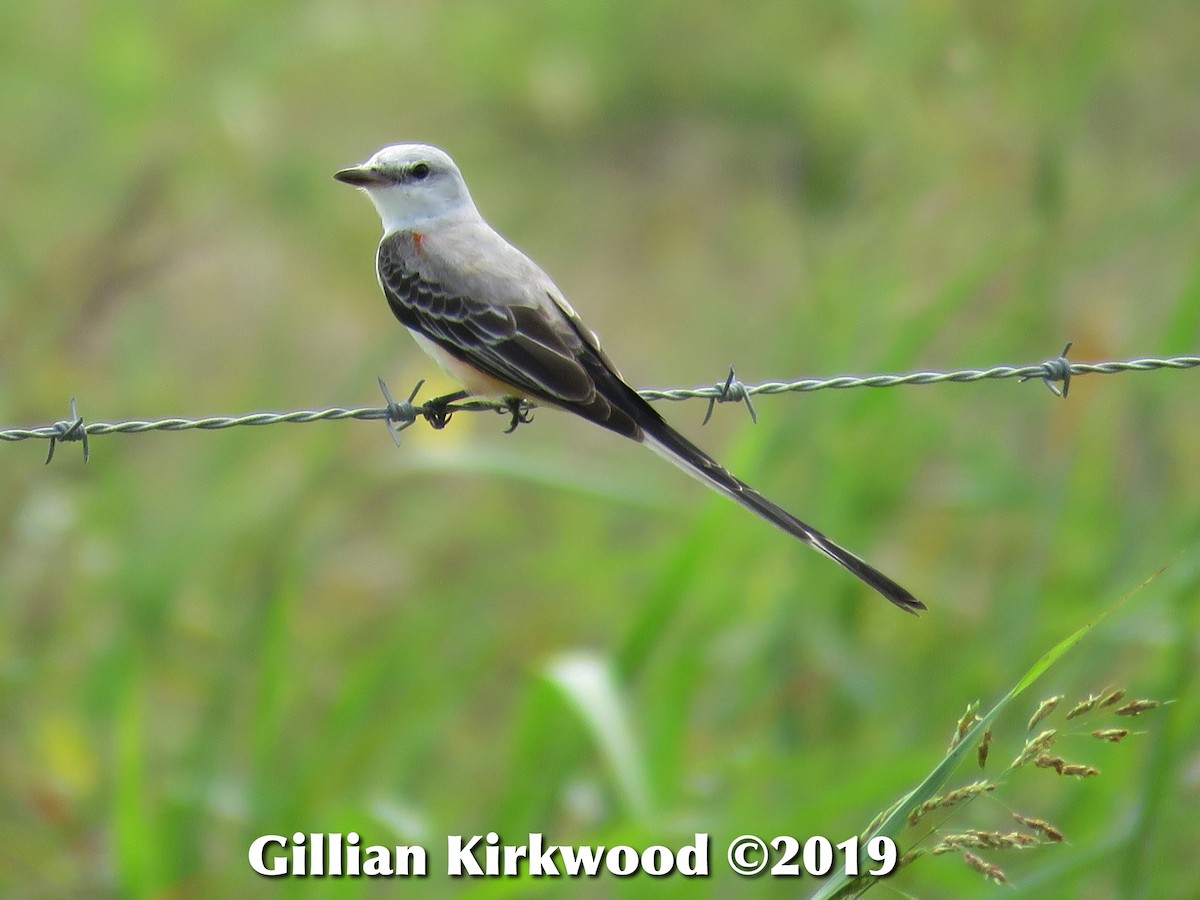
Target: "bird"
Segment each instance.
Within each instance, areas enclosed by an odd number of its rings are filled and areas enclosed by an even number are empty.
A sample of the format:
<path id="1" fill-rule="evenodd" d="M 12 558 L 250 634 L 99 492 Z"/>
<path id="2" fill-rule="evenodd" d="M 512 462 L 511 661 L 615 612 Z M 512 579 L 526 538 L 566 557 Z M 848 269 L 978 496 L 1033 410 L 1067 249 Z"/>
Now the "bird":
<path id="1" fill-rule="evenodd" d="M 512 429 L 518 424 L 522 401 L 558 408 L 646 446 L 697 479 L 834 561 L 901 609 L 914 614 L 926 606 L 895 581 L 743 482 L 674 428 L 629 385 L 555 283 L 536 263 L 496 232 L 481 215 L 454 160 L 440 148 L 420 143 L 401 143 L 383 147 L 363 163 L 336 171 L 334 179 L 364 190 L 378 212 L 384 233 L 376 254 L 377 278 L 392 312 L 425 352 L 466 389 L 442 400 L 473 396 L 503 402 L 513 413 Z"/>

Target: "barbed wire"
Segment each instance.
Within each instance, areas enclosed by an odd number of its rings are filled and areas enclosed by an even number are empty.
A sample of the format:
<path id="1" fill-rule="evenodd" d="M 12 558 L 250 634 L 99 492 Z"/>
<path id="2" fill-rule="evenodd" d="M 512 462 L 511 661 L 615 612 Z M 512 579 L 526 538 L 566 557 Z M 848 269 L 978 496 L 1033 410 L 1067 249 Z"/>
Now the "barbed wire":
<path id="1" fill-rule="evenodd" d="M 398 443 L 398 434 L 422 417 L 434 428 L 443 428 L 454 413 L 496 411 L 512 415 L 512 428 L 528 419 L 524 412 L 537 406 L 530 403 L 501 403 L 467 398 L 461 393 L 416 404 L 415 399 L 424 382 L 419 382 L 406 401 L 395 402 L 383 381 L 379 381 L 386 405 L 381 407 L 333 408 L 284 412 L 256 412 L 243 415 L 109 422 L 86 422 L 77 409 L 75 397 L 70 400 L 70 418 L 41 427 L 0 429 L 0 441 L 13 442 L 35 439 L 50 441 L 46 463 L 52 461 L 58 442 L 82 442 L 85 463 L 90 455 L 89 437 L 112 434 L 137 434 L 160 431 L 216 430 L 236 427 L 352 420 L 384 420 Z M 1066 356 L 1072 345 L 1068 343 L 1060 355 L 1037 364 L 948 371 L 922 371 L 903 374 L 882 374 L 746 384 L 737 379 L 732 365 L 725 381 L 696 389 L 643 390 L 638 393 L 648 401 L 706 399 L 710 403 L 703 422 L 707 423 L 717 403 L 731 402 L 744 403 L 753 421 L 758 419 L 751 397 L 784 393 L 951 383 L 972 383 L 984 380 L 1014 378 L 1022 382 L 1040 378 L 1055 395 L 1066 399 L 1073 376 L 1200 368 L 1200 356 L 1138 359 L 1097 363 L 1071 363 Z"/>

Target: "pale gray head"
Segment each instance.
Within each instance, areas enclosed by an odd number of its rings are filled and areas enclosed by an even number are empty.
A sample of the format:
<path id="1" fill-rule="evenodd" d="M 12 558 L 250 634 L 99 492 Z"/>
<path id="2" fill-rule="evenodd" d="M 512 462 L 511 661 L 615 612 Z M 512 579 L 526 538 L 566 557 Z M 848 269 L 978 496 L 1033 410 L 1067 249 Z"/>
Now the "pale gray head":
<path id="1" fill-rule="evenodd" d="M 420 144 L 399 144 L 382 148 L 361 165 L 344 169 L 334 175 L 337 180 L 362 188 L 367 193 L 381 216 L 385 234 L 426 228 L 439 221 L 479 216 L 458 167 L 446 153 L 436 147 Z"/>

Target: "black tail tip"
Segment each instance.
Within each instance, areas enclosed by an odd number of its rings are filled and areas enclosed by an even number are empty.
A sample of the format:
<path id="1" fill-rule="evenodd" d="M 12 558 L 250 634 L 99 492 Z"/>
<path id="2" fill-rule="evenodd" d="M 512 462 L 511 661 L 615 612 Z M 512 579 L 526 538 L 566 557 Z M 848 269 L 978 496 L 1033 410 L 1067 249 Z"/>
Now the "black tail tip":
<path id="1" fill-rule="evenodd" d="M 895 581 L 848 552 L 837 549 L 842 552 L 832 557 L 882 596 L 901 609 L 913 615 L 917 615 L 927 609 L 926 605 L 914 597 L 910 592 Z"/>
<path id="2" fill-rule="evenodd" d="M 927 606 L 906 591 L 899 594 L 890 594 L 886 596 L 890 601 L 901 609 L 915 616 L 919 616 L 919 612 L 927 610 Z"/>

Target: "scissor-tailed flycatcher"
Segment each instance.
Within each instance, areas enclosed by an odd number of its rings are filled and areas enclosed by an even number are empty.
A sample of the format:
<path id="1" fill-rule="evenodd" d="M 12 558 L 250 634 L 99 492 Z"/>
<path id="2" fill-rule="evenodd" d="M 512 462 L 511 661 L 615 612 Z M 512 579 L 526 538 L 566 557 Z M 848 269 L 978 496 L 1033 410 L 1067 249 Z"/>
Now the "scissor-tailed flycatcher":
<path id="1" fill-rule="evenodd" d="M 647 446 L 687 472 L 838 563 L 898 606 L 910 612 L 926 608 L 903 587 L 740 481 L 674 429 L 627 384 L 551 279 L 532 261 L 493 230 L 481 216 L 454 161 L 435 146 L 404 144 L 383 148 L 363 164 L 336 172 L 337 180 L 365 189 L 382 218 L 384 235 L 377 252 L 377 276 L 392 311 L 425 351 L 472 394 L 512 402 L 525 398 L 564 409 Z"/>

